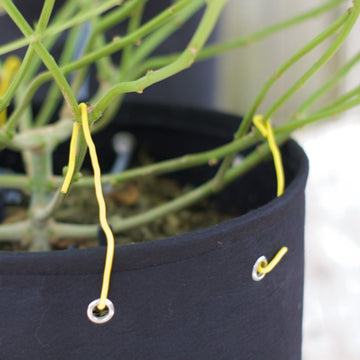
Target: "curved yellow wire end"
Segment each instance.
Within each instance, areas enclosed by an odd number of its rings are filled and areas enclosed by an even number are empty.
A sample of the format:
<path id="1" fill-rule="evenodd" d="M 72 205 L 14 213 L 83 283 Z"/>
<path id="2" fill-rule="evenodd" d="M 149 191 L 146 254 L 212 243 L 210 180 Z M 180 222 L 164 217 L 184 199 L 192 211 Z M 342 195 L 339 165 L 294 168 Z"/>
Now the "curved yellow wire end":
<path id="1" fill-rule="evenodd" d="M 261 274 L 267 274 L 274 270 L 274 268 L 278 265 L 281 260 L 285 255 L 288 251 L 288 248 L 284 246 L 279 251 L 269 263 L 260 263 L 257 269 L 257 272 Z"/>
<path id="2" fill-rule="evenodd" d="M 72 135 L 70 143 L 69 157 L 68 166 L 67 172 L 62 186 L 61 189 L 61 193 L 66 194 L 70 185 L 71 181 L 72 180 L 75 168 L 75 163 L 77 146 L 77 142 L 79 131 L 79 124 L 76 122 L 74 122 L 73 127 Z"/>
<path id="3" fill-rule="evenodd" d="M 7 57 L 4 63 L 4 65 L 1 71 L 0 94 L 0 98 L 2 98 L 5 94 L 9 87 L 13 78 L 16 74 L 20 67 L 21 63 L 21 62 L 20 58 L 14 55 L 12 55 Z M 0 126 L 4 125 L 6 121 L 7 117 L 7 112 L 5 108 L 0 114 Z"/>
<path id="4" fill-rule="evenodd" d="M 106 307 L 106 302 L 108 294 L 110 282 L 111 272 L 113 262 L 115 243 L 113 234 L 106 218 L 106 206 L 103 194 L 101 180 L 101 170 L 99 164 L 95 145 L 92 139 L 88 121 L 87 105 L 85 103 L 81 103 L 79 107 L 81 114 L 84 137 L 88 147 L 94 174 L 95 191 L 99 207 L 99 215 L 100 225 L 104 232 L 107 240 L 107 248 L 101 293 L 98 306 L 96 307 L 100 310 L 104 310 Z"/>
<path id="5" fill-rule="evenodd" d="M 259 131 L 263 137 L 267 139 L 273 157 L 274 163 L 277 179 L 277 195 L 278 197 L 282 195 L 284 191 L 285 187 L 285 178 L 284 171 L 281 154 L 280 150 L 276 142 L 272 126 L 270 121 L 263 122 L 263 115 L 255 115 L 253 118 L 253 122 L 256 127 Z"/>

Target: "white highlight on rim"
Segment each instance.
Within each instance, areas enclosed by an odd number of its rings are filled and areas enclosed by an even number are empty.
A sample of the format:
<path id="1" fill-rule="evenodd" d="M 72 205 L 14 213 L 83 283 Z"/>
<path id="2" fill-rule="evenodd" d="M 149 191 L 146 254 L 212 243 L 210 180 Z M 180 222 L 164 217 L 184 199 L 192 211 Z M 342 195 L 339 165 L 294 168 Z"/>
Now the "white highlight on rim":
<path id="1" fill-rule="evenodd" d="M 262 274 L 258 272 L 258 269 L 260 265 L 261 264 L 265 266 L 268 264 L 267 258 L 264 256 L 262 256 L 258 258 L 255 263 L 252 270 L 252 278 L 254 281 L 258 281 L 262 280 L 265 276 L 267 274 Z"/>
<path id="2" fill-rule="evenodd" d="M 105 315 L 101 316 L 97 316 L 94 312 L 95 309 L 99 303 L 100 299 L 96 299 L 89 304 L 87 310 L 87 315 L 90 321 L 96 324 L 103 324 L 109 321 L 114 316 L 115 310 L 113 303 L 108 299 L 106 299 L 105 304 L 106 302 L 106 307 L 108 311 Z"/>

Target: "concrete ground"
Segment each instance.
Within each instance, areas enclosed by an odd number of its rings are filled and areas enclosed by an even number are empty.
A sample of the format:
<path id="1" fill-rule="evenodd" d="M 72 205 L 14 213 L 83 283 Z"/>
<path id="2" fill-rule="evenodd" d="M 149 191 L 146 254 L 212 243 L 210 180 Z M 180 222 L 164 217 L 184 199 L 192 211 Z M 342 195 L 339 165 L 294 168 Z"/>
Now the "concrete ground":
<path id="1" fill-rule="evenodd" d="M 303 356 L 303 360 L 317 360 L 321 359 L 334 360 L 360 360 L 360 354 L 360 221 L 360 111 L 326 123 L 304 130 L 295 136 L 307 153 L 310 160 L 310 174 L 307 189 L 305 294 Z"/>

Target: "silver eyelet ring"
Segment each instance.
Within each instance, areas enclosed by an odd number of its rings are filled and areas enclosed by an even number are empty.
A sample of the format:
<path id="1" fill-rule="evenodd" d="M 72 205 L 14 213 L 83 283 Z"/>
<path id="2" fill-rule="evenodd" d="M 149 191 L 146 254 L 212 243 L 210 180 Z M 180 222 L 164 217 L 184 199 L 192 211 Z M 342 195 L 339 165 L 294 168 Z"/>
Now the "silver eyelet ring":
<path id="1" fill-rule="evenodd" d="M 266 275 L 265 273 L 263 274 L 258 272 L 258 267 L 261 265 L 266 266 L 268 263 L 268 261 L 266 257 L 264 256 L 262 256 L 258 258 L 255 263 L 252 270 L 252 278 L 254 281 L 258 281 L 262 280 L 265 276 Z"/>
<path id="2" fill-rule="evenodd" d="M 113 303 L 108 299 L 105 300 L 107 312 L 103 315 L 98 315 L 95 313 L 95 309 L 99 303 L 100 299 L 96 299 L 89 304 L 87 310 L 87 315 L 90 321 L 96 324 L 103 324 L 109 321 L 114 315 L 115 311 Z"/>

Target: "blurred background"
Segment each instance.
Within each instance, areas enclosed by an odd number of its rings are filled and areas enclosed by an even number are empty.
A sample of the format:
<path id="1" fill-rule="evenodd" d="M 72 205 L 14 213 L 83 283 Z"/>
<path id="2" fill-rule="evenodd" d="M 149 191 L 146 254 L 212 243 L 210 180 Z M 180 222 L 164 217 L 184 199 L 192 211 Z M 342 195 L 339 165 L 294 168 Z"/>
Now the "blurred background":
<path id="1" fill-rule="evenodd" d="M 360 173 L 359 163 L 360 145 L 358 138 L 360 131 L 360 108 L 298 131 L 295 136 L 305 149 L 310 160 L 310 172 L 307 189 L 306 244 L 305 297 L 303 334 L 303 360 L 356 360 L 360 359 L 359 321 L 360 317 L 360 240 L 358 235 L 360 227 L 360 189 L 359 185 Z M 244 114 L 266 79 L 292 54 L 321 31 L 351 5 L 350 1 L 341 8 L 255 43 L 221 57 L 218 63 L 217 80 L 217 107 L 225 111 Z M 247 35 L 255 31 L 325 3 L 327 0 L 303 0 L 299 1 L 277 0 L 266 1 L 256 0 L 232 0 L 227 6 L 219 31 L 219 37 L 228 39 L 237 34 Z M 273 121 L 277 123 L 288 120 L 300 104 L 348 59 L 359 51 L 360 23 L 353 30 L 350 38 L 340 52 L 292 99 L 284 106 Z M 324 52 L 325 46 L 320 46 L 296 65 L 294 69 L 280 79 L 267 98 L 261 109 L 266 109 Z M 345 80 L 322 101 L 327 102 L 330 98 L 359 85 L 360 67 L 356 66 Z"/>

